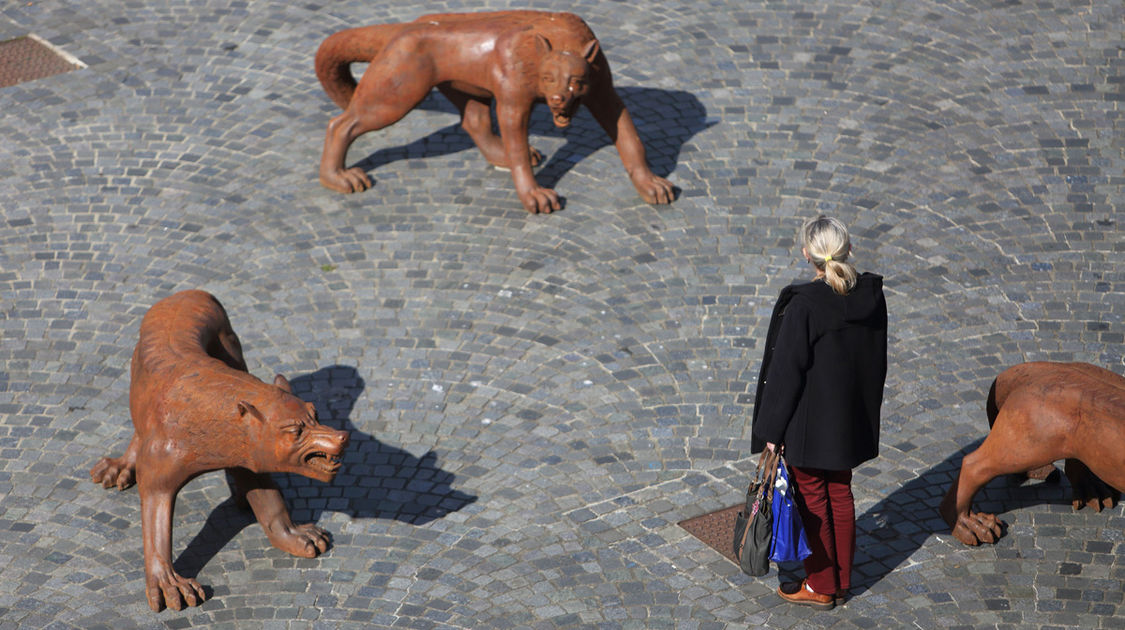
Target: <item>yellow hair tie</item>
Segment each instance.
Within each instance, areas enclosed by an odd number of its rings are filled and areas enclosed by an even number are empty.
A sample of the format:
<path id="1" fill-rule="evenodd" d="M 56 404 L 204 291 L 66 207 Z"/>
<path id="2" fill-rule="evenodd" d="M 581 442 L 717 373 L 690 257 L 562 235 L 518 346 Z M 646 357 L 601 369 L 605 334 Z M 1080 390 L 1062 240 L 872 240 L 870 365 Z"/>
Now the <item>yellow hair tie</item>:
<path id="1" fill-rule="evenodd" d="M 824 260 L 826 263 L 832 261 L 833 259 L 834 258 L 830 255 L 825 255 L 824 258 Z"/>

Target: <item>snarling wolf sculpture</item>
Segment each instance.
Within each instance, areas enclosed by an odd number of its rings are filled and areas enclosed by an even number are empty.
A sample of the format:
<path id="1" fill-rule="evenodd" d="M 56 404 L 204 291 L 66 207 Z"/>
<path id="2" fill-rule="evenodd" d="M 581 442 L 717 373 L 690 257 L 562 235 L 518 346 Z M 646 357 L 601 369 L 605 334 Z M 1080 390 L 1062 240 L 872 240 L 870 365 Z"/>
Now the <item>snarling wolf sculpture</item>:
<path id="1" fill-rule="evenodd" d="M 542 155 L 528 145 L 529 113 L 536 102 L 546 102 L 557 127 L 567 128 L 580 102 L 585 104 L 615 144 L 623 164 L 640 196 L 648 203 L 667 204 L 674 198 L 673 186 L 651 171 L 646 161 L 645 151 L 628 111 L 614 89 L 608 63 L 595 36 L 583 20 L 574 14 L 531 11 L 427 15 L 408 23 L 381 24 L 344 30 L 329 36 L 319 47 L 315 61 L 316 74 L 329 97 L 345 111 L 329 123 L 319 173 L 321 184 L 344 194 L 369 189 L 372 181 L 360 167 L 344 168 L 347 149 L 359 135 L 394 124 L 420 103 L 435 86 L 459 109 L 463 126 L 490 164 L 510 170 L 519 199 L 530 213 L 557 211 L 560 199 L 553 190 L 538 186 L 531 169 L 542 160 Z M 352 62 L 370 62 L 358 85 L 349 70 Z M 492 131 L 490 105 L 495 100 L 499 137 Z"/>
<path id="2" fill-rule="evenodd" d="M 1125 378 L 1105 369 L 1085 363 L 1033 362 L 1015 365 L 996 377 L 986 403 L 991 432 L 977 450 L 965 456 L 959 474 L 943 500 L 940 511 L 956 538 L 967 545 L 996 542 L 1003 534 L 1002 523 L 992 514 L 971 512 L 971 504 L 974 494 L 992 479 L 1003 474 L 1027 475 L 1042 479 L 1055 472 L 1053 462 L 1065 458 L 1065 473 L 1072 486 L 1074 510 L 1087 505 L 1099 510 L 1116 505 L 1120 489 L 1125 488 Z"/>
<path id="3" fill-rule="evenodd" d="M 171 553 L 173 511 L 177 493 L 188 481 L 205 472 L 224 469 L 229 473 L 236 500 L 243 506 L 249 505 L 273 546 L 296 556 L 313 557 L 328 549 L 328 534 L 313 524 L 294 525 L 278 486 L 270 479 L 269 472 L 297 473 L 324 482 L 332 481 L 341 465 L 339 457 L 349 438 L 348 433 L 318 424 L 315 407 L 293 395 L 288 381 L 278 374 L 271 386 L 248 373 L 240 343 L 221 304 L 208 293 L 193 290 L 177 293 L 156 303 L 144 316 L 131 364 L 130 409 L 135 431 L 123 457 L 103 457 L 90 471 L 93 482 L 123 490 L 136 483 L 140 494 L 147 601 L 158 613 L 166 605 L 177 610 L 202 603 L 206 595 L 198 582 L 175 573 Z"/>

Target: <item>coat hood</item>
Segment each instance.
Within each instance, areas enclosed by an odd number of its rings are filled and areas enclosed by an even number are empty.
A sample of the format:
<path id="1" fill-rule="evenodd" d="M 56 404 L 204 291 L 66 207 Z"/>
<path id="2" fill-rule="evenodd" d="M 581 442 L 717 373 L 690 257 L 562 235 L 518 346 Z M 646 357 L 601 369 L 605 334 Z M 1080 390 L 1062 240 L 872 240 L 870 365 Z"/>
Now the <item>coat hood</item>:
<path id="1" fill-rule="evenodd" d="M 793 297 L 801 300 L 812 312 L 814 318 L 821 322 L 821 328 L 832 329 L 844 326 L 871 323 L 872 318 L 881 318 L 885 312 L 885 299 L 882 289 L 882 276 L 864 272 L 858 276 L 856 284 L 848 294 L 842 296 L 838 294 L 825 282 L 820 280 L 791 285 L 788 289 Z"/>
<path id="2" fill-rule="evenodd" d="M 882 312 L 880 306 L 885 300 L 882 290 L 882 277 L 874 274 L 864 273 L 857 278 L 857 282 L 853 290 L 843 297 L 843 319 L 847 322 L 853 322 L 864 321 L 870 318 L 877 312 Z"/>

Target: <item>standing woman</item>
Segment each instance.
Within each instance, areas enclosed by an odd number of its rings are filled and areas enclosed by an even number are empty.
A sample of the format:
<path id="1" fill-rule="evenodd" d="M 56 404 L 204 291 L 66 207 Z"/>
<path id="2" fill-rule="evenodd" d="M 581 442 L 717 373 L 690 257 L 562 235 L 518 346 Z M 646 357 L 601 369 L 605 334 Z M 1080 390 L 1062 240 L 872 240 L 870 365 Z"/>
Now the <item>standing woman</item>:
<path id="1" fill-rule="evenodd" d="M 849 261 L 851 246 L 846 226 L 838 219 L 821 216 L 806 222 L 801 230 L 802 252 L 815 271 L 812 282 L 790 285 L 781 291 L 771 319 L 760 373 L 752 424 L 752 451 L 782 449 L 797 487 L 797 502 L 812 553 L 804 562 L 807 577 L 801 584 L 781 584 L 777 593 L 789 602 L 828 610 L 843 602 L 850 587 L 856 537 L 854 500 L 851 488 L 852 469 L 878 454 L 880 410 L 887 367 L 887 312 L 881 276 L 869 273 L 859 274 Z"/>

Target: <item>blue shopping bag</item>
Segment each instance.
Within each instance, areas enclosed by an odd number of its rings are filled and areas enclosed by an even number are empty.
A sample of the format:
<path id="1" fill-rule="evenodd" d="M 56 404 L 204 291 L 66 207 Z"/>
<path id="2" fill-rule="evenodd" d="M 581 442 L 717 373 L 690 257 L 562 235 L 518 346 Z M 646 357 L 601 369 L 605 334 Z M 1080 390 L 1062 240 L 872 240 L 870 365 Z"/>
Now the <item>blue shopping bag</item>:
<path id="1" fill-rule="evenodd" d="M 807 558 L 811 553 L 799 512 L 793 501 L 793 488 L 790 483 L 786 464 L 782 458 L 778 458 L 778 469 L 773 491 L 773 533 L 770 552 L 770 560 L 777 562 L 796 562 Z"/>

